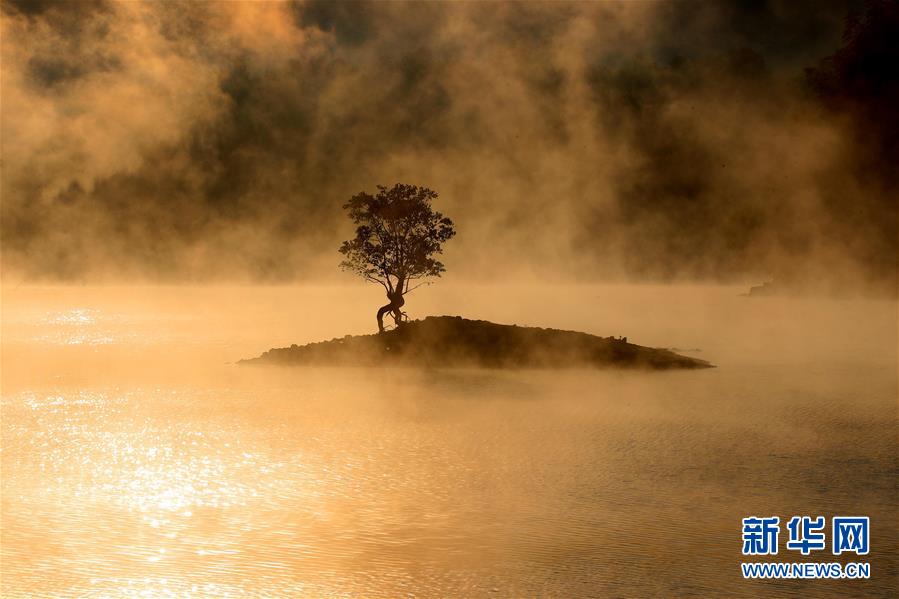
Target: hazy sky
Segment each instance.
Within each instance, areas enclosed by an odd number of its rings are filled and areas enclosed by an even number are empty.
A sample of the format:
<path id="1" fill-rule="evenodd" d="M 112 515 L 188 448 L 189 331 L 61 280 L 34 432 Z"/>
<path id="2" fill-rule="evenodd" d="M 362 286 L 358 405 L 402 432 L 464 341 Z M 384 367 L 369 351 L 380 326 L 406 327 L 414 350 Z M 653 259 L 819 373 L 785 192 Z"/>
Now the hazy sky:
<path id="1" fill-rule="evenodd" d="M 338 243 L 351 232 L 341 207 L 351 194 L 400 181 L 431 187 L 441 194 L 436 206 L 455 220 L 459 235 L 446 246 L 447 276 L 494 279 L 529 275 L 551 280 L 619 278 L 749 280 L 767 275 L 813 280 L 823 274 L 887 283 L 895 276 L 897 248 L 897 115 L 896 2 L 593 2 L 585 3 L 141 2 L 4 0 L 2 12 L 2 239 L 4 278 L 87 280 L 314 280 L 338 276 Z"/>

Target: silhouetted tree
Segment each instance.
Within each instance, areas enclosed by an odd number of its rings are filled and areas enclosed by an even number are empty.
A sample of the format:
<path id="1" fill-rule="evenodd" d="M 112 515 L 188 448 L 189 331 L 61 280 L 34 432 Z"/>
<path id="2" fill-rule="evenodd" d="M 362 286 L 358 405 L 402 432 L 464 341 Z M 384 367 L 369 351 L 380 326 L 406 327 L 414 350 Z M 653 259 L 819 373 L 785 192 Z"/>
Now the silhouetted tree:
<path id="1" fill-rule="evenodd" d="M 383 316 L 391 312 L 398 327 L 405 316 L 401 309 L 405 305 L 404 295 L 423 284 L 422 279 L 439 276 L 445 270 L 443 264 L 433 257 L 442 253 L 442 244 L 455 235 L 453 221 L 432 209 L 431 201 L 439 195 L 428 188 L 404 184 L 397 184 L 389 189 L 380 185 L 375 196 L 362 192 L 354 196 L 343 206 L 349 217 L 357 226 L 354 239 L 343 242 L 339 251 L 345 257 L 339 267 L 354 272 L 365 279 L 383 285 L 389 302 L 377 311 L 378 332 L 384 332 Z"/>

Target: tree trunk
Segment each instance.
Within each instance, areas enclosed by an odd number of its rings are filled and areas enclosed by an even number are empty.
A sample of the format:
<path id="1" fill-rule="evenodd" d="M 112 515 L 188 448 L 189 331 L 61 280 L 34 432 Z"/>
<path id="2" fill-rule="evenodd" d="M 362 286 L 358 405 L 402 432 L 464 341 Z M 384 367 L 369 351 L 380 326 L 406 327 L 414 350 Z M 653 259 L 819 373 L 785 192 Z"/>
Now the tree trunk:
<path id="1" fill-rule="evenodd" d="M 377 312 L 377 321 L 379 333 L 384 333 L 383 316 L 392 310 L 392 301 L 391 303 L 381 307 Z"/>
<path id="2" fill-rule="evenodd" d="M 398 292 L 396 299 L 393 303 L 392 311 L 396 327 L 398 328 L 402 323 L 402 319 L 403 315 L 401 309 L 405 302 L 404 298 L 402 294 Z"/>
<path id="3" fill-rule="evenodd" d="M 383 319 L 386 314 L 392 313 L 396 326 L 399 326 L 401 321 L 402 315 L 401 309 L 405 302 L 402 291 L 397 290 L 392 294 L 388 294 L 388 299 L 390 299 L 390 303 L 379 308 L 376 315 L 379 331 L 379 333 L 384 331 Z"/>

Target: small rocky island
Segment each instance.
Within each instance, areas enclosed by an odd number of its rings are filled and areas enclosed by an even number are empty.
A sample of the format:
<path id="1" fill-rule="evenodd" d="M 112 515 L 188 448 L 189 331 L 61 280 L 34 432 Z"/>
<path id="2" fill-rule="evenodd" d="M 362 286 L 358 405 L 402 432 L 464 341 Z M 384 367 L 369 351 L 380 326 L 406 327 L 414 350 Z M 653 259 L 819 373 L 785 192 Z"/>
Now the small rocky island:
<path id="1" fill-rule="evenodd" d="M 628 343 L 626 338 L 601 337 L 579 332 L 498 324 L 486 321 L 464 319 L 457 316 L 439 316 L 405 323 L 395 329 L 376 334 L 346 337 L 306 345 L 272 349 L 254 359 L 242 360 L 241 364 L 315 365 L 342 366 L 384 366 L 389 365 L 430 367 L 545 368 L 621 367 L 655 369 L 692 369 L 714 367 L 708 362 L 667 351 Z"/>

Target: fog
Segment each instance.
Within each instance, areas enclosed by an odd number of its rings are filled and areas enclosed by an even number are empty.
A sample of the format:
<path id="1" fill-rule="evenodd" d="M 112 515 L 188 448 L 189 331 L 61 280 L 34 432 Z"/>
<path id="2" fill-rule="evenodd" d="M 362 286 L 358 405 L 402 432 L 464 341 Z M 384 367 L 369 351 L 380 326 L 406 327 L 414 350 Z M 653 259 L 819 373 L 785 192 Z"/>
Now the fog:
<path id="1" fill-rule="evenodd" d="M 448 596 L 477 597 L 651 595 L 805 596 L 809 589 L 792 581 L 746 581 L 739 575 L 739 518 L 756 513 L 865 513 L 873 522 L 870 581 L 808 581 L 820 596 L 843 597 L 852 583 L 875 595 L 889 595 L 896 580 L 895 456 L 897 316 L 894 301 L 740 297 L 741 286 L 629 285 L 466 285 L 449 283 L 415 291 L 409 316 L 460 311 L 472 318 L 583 330 L 600 335 L 628 335 L 631 342 L 667 347 L 714 362 L 718 368 L 661 372 L 611 369 L 541 370 L 249 367 L 232 363 L 270 348 L 376 330 L 373 311 L 381 297 L 374 286 L 8 286 L 3 289 L 0 356 L 2 413 L 2 596 L 57 596 Z"/>
<path id="2" fill-rule="evenodd" d="M 336 286 L 156 286 L 6 287 L 2 293 L 3 387 L 8 389 L 59 382 L 75 384 L 101 378 L 104 382 L 133 385 L 180 384 L 214 384 L 279 375 L 282 369 L 235 366 L 240 359 L 256 357 L 267 349 L 377 332 L 374 314 L 382 296 L 376 287 Z M 601 336 L 627 336 L 631 344 L 667 348 L 729 368 L 735 364 L 819 369 L 835 364 L 877 364 L 895 380 L 897 357 L 897 315 L 894 301 L 799 298 L 746 298 L 739 286 L 597 285 L 466 285 L 448 283 L 414 291 L 407 307 L 411 319 L 437 314 L 454 314 L 501 323 L 582 331 Z"/>
<path id="3" fill-rule="evenodd" d="M 819 583 L 816 595 L 889 594 L 897 585 L 896 451 L 899 111 L 898 4 L 884 0 L 728 2 L 181 2 L 6 0 L 0 6 L 0 375 L 2 596 L 110 596 L 807 596 L 813 581 L 746 581 L 739 575 L 740 519 L 753 514 L 868 515 L 872 522 L 871 580 Z M 270 349 L 374 332 L 385 290 L 340 271 L 338 247 L 354 230 L 341 207 L 354 194 L 398 182 L 426 186 L 440 193 L 433 207 L 453 220 L 457 233 L 443 248 L 444 278 L 409 293 L 402 308 L 411 319 L 447 314 L 507 324 L 581 331 L 710 361 L 716 368 L 662 371 L 608 368 L 506 369 L 237 365 Z M 746 298 L 748 286 L 774 279 L 776 295 Z"/>
<path id="4" fill-rule="evenodd" d="M 441 193 L 435 206 L 456 221 L 459 234 L 446 248 L 447 276 L 463 281 L 656 281 L 755 283 L 768 279 L 829 290 L 895 292 L 897 245 L 895 74 L 896 5 L 885 2 L 769 2 L 751 6 L 728 3 L 451 3 L 205 2 L 181 3 L 9 0 L 2 6 L 2 254 L 4 283 L 350 282 L 336 270 L 336 247 L 351 231 L 340 207 L 353 193 L 398 181 L 425 185 Z"/>

